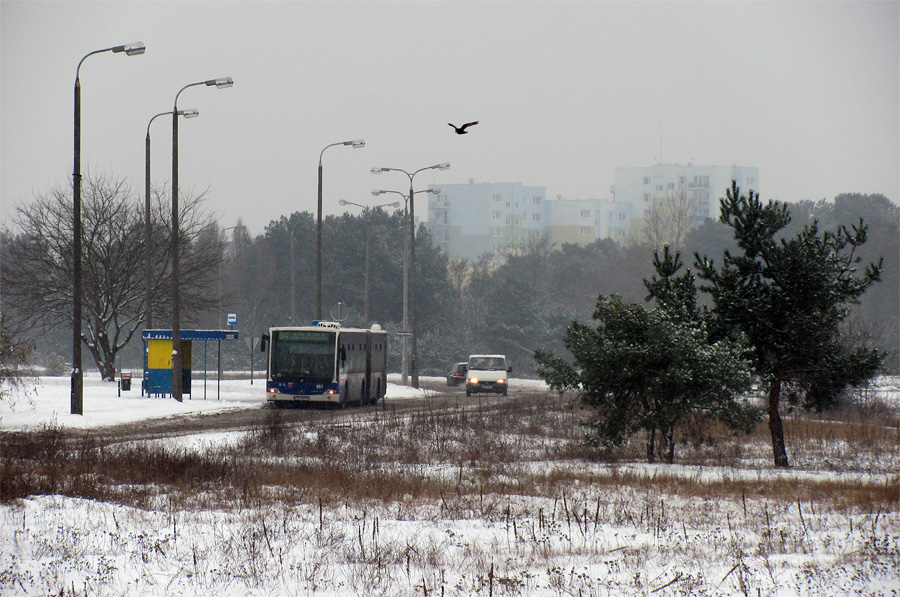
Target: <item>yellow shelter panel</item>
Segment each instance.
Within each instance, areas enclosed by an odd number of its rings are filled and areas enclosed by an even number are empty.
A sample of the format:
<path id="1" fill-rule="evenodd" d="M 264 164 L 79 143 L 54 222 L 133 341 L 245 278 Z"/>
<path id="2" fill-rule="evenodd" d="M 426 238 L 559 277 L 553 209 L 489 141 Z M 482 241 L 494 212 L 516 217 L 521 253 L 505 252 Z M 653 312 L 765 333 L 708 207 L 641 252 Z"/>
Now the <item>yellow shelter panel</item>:
<path id="1" fill-rule="evenodd" d="M 172 369 L 172 339 L 150 339 L 148 342 L 148 369 Z M 189 370 L 191 368 L 192 352 L 192 341 L 188 341 L 182 340 L 182 367 Z"/>
<path id="2" fill-rule="evenodd" d="M 152 339 L 148 341 L 148 369 L 172 369 L 172 339 Z"/>

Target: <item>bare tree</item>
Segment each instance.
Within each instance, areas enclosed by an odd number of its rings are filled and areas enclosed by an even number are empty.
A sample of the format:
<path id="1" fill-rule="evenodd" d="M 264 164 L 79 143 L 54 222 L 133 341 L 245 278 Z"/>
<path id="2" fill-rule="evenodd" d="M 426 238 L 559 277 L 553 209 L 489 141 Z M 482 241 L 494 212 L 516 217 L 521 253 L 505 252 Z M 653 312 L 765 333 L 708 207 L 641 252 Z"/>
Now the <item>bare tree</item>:
<path id="1" fill-rule="evenodd" d="M 667 245 L 675 252 L 681 251 L 684 247 L 685 241 L 689 232 L 695 224 L 696 204 L 686 183 L 682 183 L 677 188 L 670 191 L 664 196 L 654 198 L 651 206 L 645 213 L 639 234 L 635 237 L 639 243 L 648 244 L 659 252 Z"/>
<path id="2" fill-rule="evenodd" d="M 30 358 L 33 348 L 33 341 L 24 338 L 23 330 L 17 326 L 11 325 L 5 312 L 0 312 L 0 401 L 10 400 L 15 401 L 15 395 L 22 391 L 27 391 L 29 385 L 33 385 L 33 375 L 30 365 Z"/>
<path id="3" fill-rule="evenodd" d="M 462 302 L 465 296 L 465 292 L 470 275 L 470 265 L 467 259 L 454 259 L 449 260 L 447 269 L 449 279 L 457 301 Z"/>
<path id="4" fill-rule="evenodd" d="M 123 181 L 104 176 L 88 176 L 84 178 L 82 203 L 83 251 L 83 307 L 82 338 L 105 380 L 114 379 L 116 354 L 131 340 L 143 322 L 146 285 L 144 274 L 144 218 L 142 204 Z M 71 323 L 71 306 L 73 286 L 72 253 L 73 227 L 72 204 L 69 187 L 56 187 L 29 204 L 17 206 L 2 266 L 3 297 L 20 313 L 27 313 L 31 323 L 47 328 Z M 184 199 L 182 205 L 182 278 L 185 282 L 181 297 L 186 313 L 196 311 L 220 299 L 213 291 L 220 254 L 217 235 L 202 234 L 212 223 L 212 216 L 202 210 L 203 195 Z M 163 317 L 170 311 L 171 279 L 169 203 L 157 189 L 151 218 L 152 234 L 151 256 L 154 272 L 151 290 L 154 312 Z"/>

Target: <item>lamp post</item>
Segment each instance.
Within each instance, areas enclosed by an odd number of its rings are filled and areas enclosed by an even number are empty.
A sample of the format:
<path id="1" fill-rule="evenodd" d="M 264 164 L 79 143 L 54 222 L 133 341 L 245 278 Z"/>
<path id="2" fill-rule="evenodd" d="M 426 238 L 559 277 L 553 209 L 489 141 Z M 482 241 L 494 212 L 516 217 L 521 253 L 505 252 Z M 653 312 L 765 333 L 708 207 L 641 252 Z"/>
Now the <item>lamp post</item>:
<path id="1" fill-rule="evenodd" d="M 450 168 L 450 164 L 445 162 L 417 170 L 411 173 L 397 168 L 372 168 L 371 173 L 378 174 L 388 171 L 397 171 L 406 174 L 410 180 L 409 199 L 410 256 L 409 276 L 410 294 L 411 328 L 411 353 L 412 387 L 419 388 L 419 382 L 417 356 L 417 328 L 416 305 L 415 262 L 415 229 L 413 180 L 416 174 L 425 170 L 435 169 L 446 170 Z"/>
<path id="2" fill-rule="evenodd" d="M 409 287 L 409 266 L 408 262 L 409 252 L 409 235 L 404 232 L 403 237 L 404 241 L 403 254 L 403 313 L 401 339 L 402 345 L 402 357 L 401 382 L 404 386 L 408 385 L 409 366 L 408 343 L 409 330 L 408 309 Z M 403 224 L 405 232 L 409 216 L 408 205 L 409 197 L 402 192 L 390 190 L 372 190 L 372 195 L 376 196 L 389 193 L 397 194 L 403 197 L 405 207 Z M 436 188 L 420 191 L 414 193 L 439 193 L 440 189 Z"/>
<path id="3" fill-rule="evenodd" d="M 81 174 L 80 170 L 81 152 L 81 100 L 80 69 L 83 62 L 90 56 L 104 52 L 123 53 L 127 56 L 139 55 L 145 53 L 145 47 L 142 41 L 93 51 L 85 55 L 77 64 L 74 91 L 74 148 L 73 171 L 73 276 L 74 280 L 73 297 L 73 343 L 70 409 L 71 414 L 83 415 L 83 381 L 81 339 L 82 315 L 82 235 L 81 208 Z"/>
<path id="4" fill-rule="evenodd" d="M 399 202 L 381 204 L 369 207 L 353 202 L 342 200 L 338 203 L 343 206 L 348 205 L 353 205 L 363 209 L 366 217 L 366 238 L 365 261 L 364 290 L 364 321 L 367 328 L 370 322 L 369 317 L 369 308 L 370 304 L 369 295 L 370 252 L 371 220 L 372 210 L 378 209 L 384 207 L 399 207 Z"/>
<path id="5" fill-rule="evenodd" d="M 177 106 L 178 97 L 187 88 L 200 85 L 213 86 L 217 88 L 227 88 L 234 85 L 231 76 L 217 79 L 195 82 L 182 87 L 175 97 L 172 115 L 173 136 L 172 165 L 172 230 L 171 237 L 172 269 L 172 395 L 177 401 L 182 402 L 182 374 L 183 368 L 180 331 L 180 307 L 179 284 L 180 257 L 178 181 L 178 117 L 179 112 Z"/>
<path id="6" fill-rule="evenodd" d="M 330 144 L 324 147 L 320 154 L 318 165 L 317 219 L 317 242 L 316 295 L 316 318 L 321 320 L 322 314 L 322 212 L 323 208 L 322 191 L 323 172 L 322 157 L 326 149 L 339 145 L 350 146 L 354 148 L 365 148 L 365 141 L 362 139 L 353 140 Z"/>
<path id="7" fill-rule="evenodd" d="M 163 112 L 153 116 L 148 123 L 145 145 L 145 286 L 146 290 L 145 303 L 145 315 L 144 320 L 145 328 L 152 329 L 152 263 L 151 240 L 152 236 L 151 219 L 151 158 L 150 125 L 158 117 L 167 115 L 171 112 Z M 193 118 L 199 116 L 199 111 L 195 109 L 179 110 L 178 114 L 187 118 Z"/>

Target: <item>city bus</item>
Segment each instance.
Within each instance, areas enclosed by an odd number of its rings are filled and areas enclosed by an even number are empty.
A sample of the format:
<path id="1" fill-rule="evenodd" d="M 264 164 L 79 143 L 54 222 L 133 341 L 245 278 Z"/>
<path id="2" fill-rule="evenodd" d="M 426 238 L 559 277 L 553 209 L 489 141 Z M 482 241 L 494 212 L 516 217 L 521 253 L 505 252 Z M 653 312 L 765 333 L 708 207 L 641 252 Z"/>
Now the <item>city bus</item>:
<path id="1" fill-rule="evenodd" d="M 343 328 L 339 323 L 323 321 L 300 327 L 272 327 L 262 338 L 260 350 L 267 353 L 267 377 L 266 388 L 268 401 L 274 405 L 302 402 L 320 402 L 331 403 L 342 407 L 349 403 L 374 404 L 385 395 L 387 379 L 387 335 L 377 323 L 369 329 Z"/>

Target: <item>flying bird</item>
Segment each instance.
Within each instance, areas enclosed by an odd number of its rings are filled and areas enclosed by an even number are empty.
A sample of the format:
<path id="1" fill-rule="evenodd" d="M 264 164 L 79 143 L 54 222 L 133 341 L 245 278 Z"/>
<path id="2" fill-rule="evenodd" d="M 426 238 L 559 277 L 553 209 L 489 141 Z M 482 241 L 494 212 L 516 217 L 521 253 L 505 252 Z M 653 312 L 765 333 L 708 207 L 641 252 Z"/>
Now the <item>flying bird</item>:
<path id="1" fill-rule="evenodd" d="M 455 129 L 455 132 L 460 135 L 467 134 L 468 131 L 465 130 L 467 127 L 478 124 L 478 120 L 473 122 L 470 122 L 465 124 L 460 127 L 455 126 L 454 124 L 448 123 L 447 124 Z"/>

